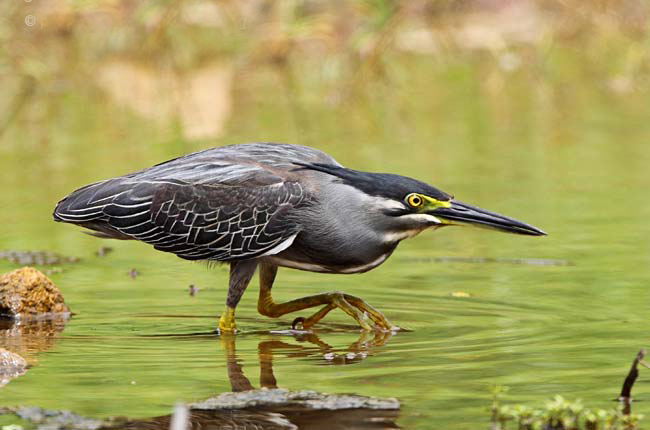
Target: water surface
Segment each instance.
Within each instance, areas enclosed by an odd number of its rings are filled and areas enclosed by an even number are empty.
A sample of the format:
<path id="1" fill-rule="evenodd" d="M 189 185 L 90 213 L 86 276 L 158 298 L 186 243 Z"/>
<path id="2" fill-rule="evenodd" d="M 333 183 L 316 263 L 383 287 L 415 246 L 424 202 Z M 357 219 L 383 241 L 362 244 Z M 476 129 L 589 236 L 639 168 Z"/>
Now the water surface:
<path id="1" fill-rule="evenodd" d="M 35 405 L 97 417 L 116 415 L 145 418 L 169 414 L 177 401 L 196 401 L 233 389 L 228 374 L 229 353 L 239 363 L 252 386 L 260 387 L 260 361 L 271 344 L 273 372 L 279 387 L 397 398 L 404 404 L 396 423 L 405 428 L 477 429 L 486 426 L 491 386 L 510 386 L 506 400 L 536 406 L 558 393 L 596 407 L 612 407 L 633 356 L 646 345 L 650 271 L 649 230 L 650 117 L 643 94 L 619 97 L 590 86 L 569 94 L 554 91 L 550 103 L 544 89 L 527 87 L 527 78 L 513 75 L 502 93 L 487 98 L 480 73 L 461 65 L 441 73 L 427 63 L 404 60 L 412 68 L 408 78 L 368 92 L 367 98 L 336 107 L 303 98 L 295 100 L 307 122 L 297 120 L 281 88 L 274 89 L 273 78 L 261 94 L 241 83 L 244 98 L 234 112 L 225 138 L 212 141 L 185 142 L 172 128 L 154 127 L 88 93 L 71 90 L 59 98 L 59 108 L 38 122 L 22 121 L 9 128 L 0 141 L 0 249 L 43 249 L 83 258 L 51 276 L 76 314 L 61 331 L 46 342 L 24 338 L 23 352 L 34 366 L 0 390 L 0 405 Z M 258 140 L 308 144 L 324 150 L 355 169 L 401 173 L 421 179 L 455 195 L 457 199 L 521 219 L 548 231 L 549 237 L 535 238 L 453 227 L 405 241 L 385 264 L 363 275 L 326 275 L 281 269 L 273 291 L 278 301 L 335 289 L 361 296 L 409 331 L 378 338 L 361 333 L 343 313 L 334 312 L 308 337 L 287 332 L 294 315 L 272 321 L 256 313 L 257 280 L 252 283 L 238 308 L 239 333 L 230 348 L 213 332 L 226 295 L 227 269 L 184 261 L 139 243 L 115 241 L 109 243 L 80 233 L 77 227 L 52 223 L 50 213 L 59 198 L 85 183 L 130 172 L 196 149 Z M 633 392 L 640 400 L 650 399 L 644 369 Z M 551 259 L 559 264 L 516 264 L 507 259 Z M 650 414 L 650 401 L 634 403 L 634 412 Z M 101 258 L 94 254 L 101 245 L 111 245 L 113 252 Z M 17 266 L 0 261 L 3 273 Z M 493 262 L 472 262 L 472 258 L 498 259 Z M 191 284 L 199 289 L 193 297 L 187 291 Z"/>

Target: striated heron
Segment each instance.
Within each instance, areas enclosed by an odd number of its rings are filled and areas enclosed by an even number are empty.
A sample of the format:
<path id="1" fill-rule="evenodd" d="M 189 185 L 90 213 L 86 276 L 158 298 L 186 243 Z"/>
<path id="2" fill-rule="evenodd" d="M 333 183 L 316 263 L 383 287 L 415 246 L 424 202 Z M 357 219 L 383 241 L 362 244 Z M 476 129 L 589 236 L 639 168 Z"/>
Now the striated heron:
<path id="1" fill-rule="evenodd" d="M 395 328 L 383 314 L 358 297 L 340 292 L 331 292 L 300 298 L 283 303 L 275 303 L 270 293 L 279 266 L 315 272 L 348 274 L 368 271 L 383 263 L 392 253 L 400 242 L 425 230 L 452 225 L 470 225 L 525 235 L 545 235 L 543 231 L 519 221 L 457 201 L 450 195 L 420 181 L 395 174 L 361 172 L 343 167 L 327 154 L 305 146 L 268 143 L 255 143 L 214 148 L 183 156 L 131 174 L 90 184 L 73 192 L 58 203 L 53 214 L 54 220 L 76 224 L 89 229 L 98 237 L 144 241 L 162 251 L 173 253 L 184 259 L 230 263 L 230 277 L 225 311 L 219 319 L 219 331 L 235 332 L 235 308 L 258 266 L 260 283 L 258 311 L 265 316 L 274 317 L 316 306 L 323 307 L 309 318 L 300 318 L 304 328 L 311 327 L 333 309 L 338 308 L 354 318 L 363 329 L 391 330 Z"/>

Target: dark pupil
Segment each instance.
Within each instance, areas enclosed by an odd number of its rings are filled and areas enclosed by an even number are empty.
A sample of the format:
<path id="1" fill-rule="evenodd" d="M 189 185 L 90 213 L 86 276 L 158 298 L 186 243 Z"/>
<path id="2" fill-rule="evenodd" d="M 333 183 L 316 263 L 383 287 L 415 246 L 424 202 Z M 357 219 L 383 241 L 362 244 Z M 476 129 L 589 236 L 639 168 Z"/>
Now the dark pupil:
<path id="1" fill-rule="evenodd" d="M 416 206 L 420 204 L 420 198 L 416 196 L 415 195 L 412 199 L 412 204 Z"/>

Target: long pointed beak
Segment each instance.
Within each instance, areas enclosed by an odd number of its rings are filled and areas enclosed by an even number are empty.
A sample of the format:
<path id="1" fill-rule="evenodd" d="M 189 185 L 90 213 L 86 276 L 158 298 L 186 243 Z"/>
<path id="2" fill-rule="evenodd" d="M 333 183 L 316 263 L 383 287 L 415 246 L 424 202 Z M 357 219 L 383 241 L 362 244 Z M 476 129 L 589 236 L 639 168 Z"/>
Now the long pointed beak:
<path id="1" fill-rule="evenodd" d="M 537 236 L 546 235 L 545 232 L 537 228 L 514 219 L 457 201 L 452 201 L 451 206 L 447 208 L 443 207 L 427 212 L 449 224 L 470 225 L 517 234 Z"/>

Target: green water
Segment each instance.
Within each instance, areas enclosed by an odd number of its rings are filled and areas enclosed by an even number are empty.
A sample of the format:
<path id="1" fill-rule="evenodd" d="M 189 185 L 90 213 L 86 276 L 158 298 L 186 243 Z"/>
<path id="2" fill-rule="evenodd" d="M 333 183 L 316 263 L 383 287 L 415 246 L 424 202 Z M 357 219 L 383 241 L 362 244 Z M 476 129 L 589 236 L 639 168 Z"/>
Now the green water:
<path id="1" fill-rule="evenodd" d="M 650 201 L 650 113 L 647 93 L 616 95 L 569 75 L 561 86 L 536 85 L 525 72 L 508 77 L 497 94 L 487 88 L 479 65 L 450 64 L 443 68 L 403 61 L 409 72 L 389 85 L 369 85 L 363 96 L 333 107 L 307 91 L 288 98 L 272 73 L 258 72 L 269 83 L 262 92 L 244 80 L 238 84 L 235 107 L 223 139 L 185 143 L 172 125 L 157 128 L 111 105 L 94 92 L 69 88 L 52 96 L 54 107 L 35 106 L 5 132 L 0 141 L 0 249 L 44 249 L 84 259 L 51 276 L 75 314 L 63 331 L 48 340 L 24 336 L 21 344 L 34 366 L 0 390 L 0 405 L 22 404 L 69 410 L 92 417 L 121 416 L 144 418 L 168 414 L 176 401 L 197 401 L 232 389 L 228 374 L 228 353 L 241 364 L 252 385 L 259 386 L 260 349 L 272 344 L 273 370 L 279 387 L 397 398 L 403 403 L 397 423 L 404 428 L 478 429 L 487 426 L 491 386 L 510 386 L 504 401 L 537 406 L 555 394 L 581 399 L 591 407 L 611 408 L 632 358 L 648 341 Z M 404 242 L 385 264 L 363 275 L 327 275 L 281 269 L 274 290 L 277 301 L 335 289 L 358 295 L 383 311 L 394 323 L 412 330 L 384 339 L 365 339 L 345 315 L 334 311 L 315 331 L 317 344 L 285 332 L 294 316 L 270 320 L 256 313 L 257 281 L 253 282 L 238 308 L 239 328 L 233 351 L 213 333 L 226 294 L 227 270 L 184 261 L 139 243 L 103 241 L 80 233 L 77 227 L 52 223 L 50 212 L 59 198 L 85 183 L 130 172 L 196 149 L 258 140 L 308 144 L 328 152 L 349 168 L 405 174 L 429 182 L 464 201 L 518 218 L 548 231 L 549 237 L 533 238 L 465 228 L 449 228 Z M 542 265 L 446 261 L 440 257 L 532 258 L 549 259 L 568 264 Z M 650 375 L 643 369 L 634 391 L 634 411 L 650 415 Z M 93 255 L 104 244 L 115 250 L 104 258 Z M 2 273 L 17 267 L 9 262 L 0 262 Z M 363 352 L 341 364 L 347 351 Z M 200 288 L 195 297 L 187 294 L 190 283 Z M 134 280 L 126 274 L 135 267 L 140 274 Z M 470 297 L 453 297 L 454 292 L 466 292 Z"/>

